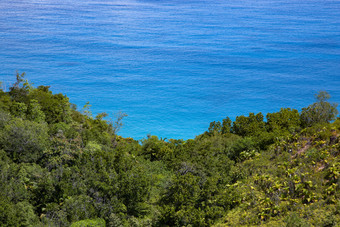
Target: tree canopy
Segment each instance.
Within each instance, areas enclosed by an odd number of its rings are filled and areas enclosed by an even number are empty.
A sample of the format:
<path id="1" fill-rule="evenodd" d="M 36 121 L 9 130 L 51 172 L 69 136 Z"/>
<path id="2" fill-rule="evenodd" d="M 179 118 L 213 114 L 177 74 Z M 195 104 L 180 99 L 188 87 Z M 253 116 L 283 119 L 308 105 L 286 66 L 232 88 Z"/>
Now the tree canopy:
<path id="1" fill-rule="evenodd" d="M 70 103 L 66 95 L 53 93 L 48 86 L 34 87 L 24 78 L 25 74 L 17 74 L 17 80 L 8 91 L 0 90 L 0 226 L 255 226 L 336 226 L 340 224 L 340 136 L 340 120 L 337 116 L 337 104 L 328 102 L 330 95 L 323 91 L 316 95 L 317 101 L 300 111 L 285 107 L 274 113 L 268 113 L 265 120 L 262 113 L 251 113 L 247 116 L 238 116 L 233 122 L 229 117 L 211 123 L 206 132 L 193 139 L 162 139 L 151 135 L 140 141 L 122 137 L 117 134 L 123 123 L 124 113 L 117 114 L 116 120 L 107 120 L 107 114 L 103 113 L 93 116 L 88 102 L 81 111 Z"/>

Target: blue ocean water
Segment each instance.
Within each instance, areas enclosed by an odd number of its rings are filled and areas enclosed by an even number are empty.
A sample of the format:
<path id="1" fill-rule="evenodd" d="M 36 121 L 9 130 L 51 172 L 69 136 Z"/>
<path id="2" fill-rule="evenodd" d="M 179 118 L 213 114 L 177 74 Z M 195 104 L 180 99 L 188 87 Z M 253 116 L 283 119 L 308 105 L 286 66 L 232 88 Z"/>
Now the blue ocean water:
<path id="1" fill-rule="evenodd" d="M 220 120 L 227 116 L 234 120 L 237 115 L 246 115 L 250 112 L 273 112 L 285 107 L 300 109 L 314 102 L 314 94 L 320 90 L 326 90 L 333 96 L 331 101 L 340 102 L 340 0 L 223 0 L 219 1 L 203 0 L 0 0 L 0 80 L 8 86 L 13 83 L 16 70 L 27 73 L 27 79 L 37 85 L 51 85 L 52 91 L 65 93 L 80 110 L 87 101 L 91 102 L 94 114 L 104 112 L 111 114 L 122 111 L 128 114 L 120 134 L 138 139 L 144 138 L 148 133 L 165 138 L 193 138 L 207 129 L 211 121 Z"/>

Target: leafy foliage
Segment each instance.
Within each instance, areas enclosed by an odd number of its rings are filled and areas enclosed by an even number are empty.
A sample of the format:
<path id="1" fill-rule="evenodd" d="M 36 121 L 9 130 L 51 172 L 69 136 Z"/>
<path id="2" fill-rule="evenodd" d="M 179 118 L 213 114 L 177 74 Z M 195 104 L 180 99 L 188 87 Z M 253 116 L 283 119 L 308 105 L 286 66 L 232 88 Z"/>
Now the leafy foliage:
<path id="1" fill-rule="evenodd" d="M 193 139 L 185 140 L 163 139 L 152 135 L 140 141 L 121 137 L 117 134 L 122 125 L 125 113 L 118 113 L 116 120 L 106 120 L 108 114 L 102 113 L 94 117 L 88 102 L 80 112 L 65 95 L 52 93 L 47 86 L 34 87 L 24 78 L 24 74 L 17 74 L 17 80 L 8 92 L 0 90 L 0 226 L 7 226 L 250 226 L 254 225 L 271 226 L 335 226 L 340 224 L 340 138 L 340 120 L 336 118 L 338 105 L 327 102 L 330 96 L 325 92 L 321 92 L 316 96 L 318 101 L 299 112 L 289 108 L 282 108 L 279 112 L 266 114 L 266 120 L 262 113 L 238 116 L 233 123 L 230 118 L 212 122 L 207 131 Z"/>
<path id="2" fill-rule="evenodd" d="M 326 101 L 330 99 L 330 95 L 326 92 L 324 91 L 320 91 L 315 97 L 318 101 L 307 107 L 302 109 L 301 117 L 302 123 L 306 126 L 311 126 L 318 123 L 328 123 L 333 120 L 335 120 L 336 117 L 338 113 L 337 106 L 338 104 L 334 103 L 330 103 Z"/>

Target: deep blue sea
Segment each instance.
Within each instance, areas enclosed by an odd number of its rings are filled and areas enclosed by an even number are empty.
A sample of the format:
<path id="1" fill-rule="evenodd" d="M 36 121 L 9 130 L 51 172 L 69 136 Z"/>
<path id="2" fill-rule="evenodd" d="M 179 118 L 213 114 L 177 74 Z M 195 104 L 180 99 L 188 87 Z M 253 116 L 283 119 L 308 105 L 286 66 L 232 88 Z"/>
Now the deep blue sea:
<path id="1" fill-rule="evenodd" d="M 210 121 L 221 120 L 227 116 L 234 120 L 237 115 L 246 115 L 250 112 L 270 112 L 279 111 L 281 107 L 302 108 L 314 102 L 314 94 L 320 90 L 327 90 L 332 96 L 331 102 L 340 102 L 340 0 L 142 0 L 0 0 L 0 79 L 7 87 L 14 82 L 15 71 L 26 72 L 26 78 L 36 85 L 50 85 L 53 92 L 66 94 L 80 109 L 89 100 L 93 113 L 108 112 L 111 116 L 120 111 L 127 113 L 120 135 L 141 139 L 150 134 L 165 138 L 192 138 L 208 129 Z"/>

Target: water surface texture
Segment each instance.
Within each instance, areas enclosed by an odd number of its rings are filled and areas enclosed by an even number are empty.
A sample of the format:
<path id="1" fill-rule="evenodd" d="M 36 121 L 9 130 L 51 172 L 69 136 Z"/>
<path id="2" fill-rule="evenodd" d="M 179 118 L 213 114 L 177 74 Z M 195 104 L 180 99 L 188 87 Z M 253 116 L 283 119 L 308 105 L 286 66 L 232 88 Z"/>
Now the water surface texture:
<path id="1" fill-rule="evenodd" d="M 28 79 L 36 85 L 51 85 L 52 91 L 65 93 L 80 110 L 87 101 L 91 102 L 94 114 L 105 112 L 110 114 L 122 111 L 128 114 L 120 134 L 138 139 L 150 134 L 165 138 L 192 138 L 208 129 L 209 122 L 229 116 L 233 120 L 236 116 L 256 112 L 267 113 L 277 111 L 282 107 L 301 108 L 311 104 L 317 91 L 326 89 L 332 96 L 332 101 L 340 103 L 340 0 L 214 0 L 135 0 L 100 0 L 0 0 L 0 79 L 8 87 L 14 80 L 15 71 L 26 72 Z"/>

